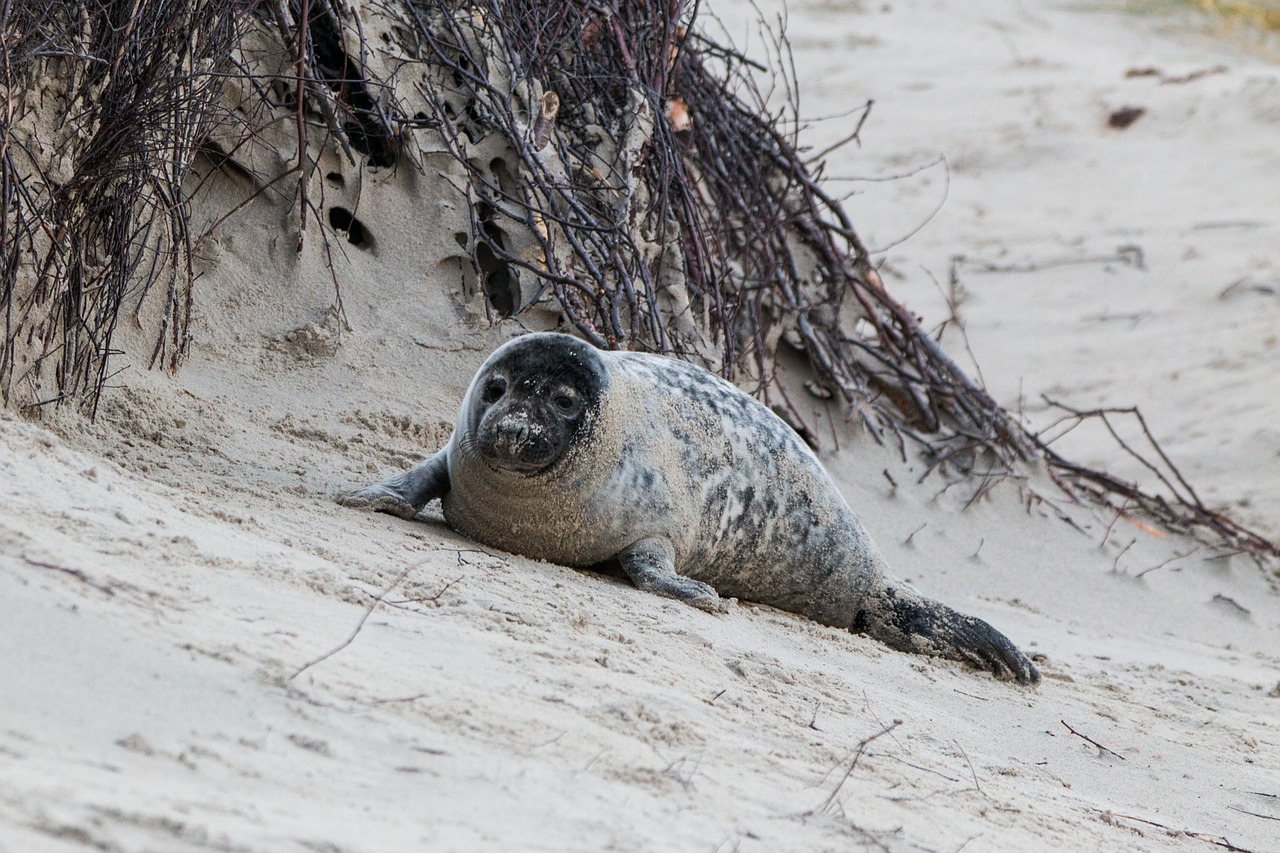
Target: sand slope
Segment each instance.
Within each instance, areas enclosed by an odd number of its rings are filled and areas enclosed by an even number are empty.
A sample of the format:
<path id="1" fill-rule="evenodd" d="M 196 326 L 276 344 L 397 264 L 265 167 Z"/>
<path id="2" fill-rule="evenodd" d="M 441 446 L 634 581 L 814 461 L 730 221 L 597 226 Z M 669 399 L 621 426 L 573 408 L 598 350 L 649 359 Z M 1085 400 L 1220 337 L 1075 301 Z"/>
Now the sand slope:
<path id="1" fill-rule="evenodd" d="M 1040 478 L 1008 482 L 970 506 L 971 487 L 927 479 L 845 425 L 823 459 L 897 570 L 928 593 L 993 622 L 1042 660 L 1045 682 L 1034 692 L 745 603 L 718 617 L 639 593 L 621 582 L 480 549 L 436 523 L 371 516 L 335 506 L 332 495 L 405 466 L 443 442 L 469 374 L 512 328 L 482 330 L 451 292 L 460 286 L 432 266 L 432 216 L 411 176 L 363 176 L 360 213 L 377 242 L 336 258 L 351 326 L 334 354 L 321 345 L 332 287 L 314 240 L 299 263 L 269 236 L 287 219 L 282 208 L 249 209 L 206 250 L 200 334 L 191 363 L 175 377 L 131 369 L 92 425 L 64 413 L 43 426 L 0 415 L 0 850 L 823 850 L 1209 849 L 1203 839 L 1168 833 L 1141 819 L 1258 851 L 1280 849 L 1280 600 L 1266 575 L 1244 557 L 1170 560 L 1195 545 L 1076 507 Z M 1236 276 L 1274 285 L 1275 208 L 1261 176 L 1274 172 L 1275 67 L 1167 21 L 1068 6 L 1032 11 L 1001 1 L 979 16 L 963 3 L 893 3 L 891 10 L 798 3 L 791 20 L 810 115 L 848 99 L 877 98 L 877 121 L 847 168 L 883 175 L 944 152 L 953 166 L 948 204 L 917 237 L 888 253 L 908 303 L 933 312 L 921 266 L 944 280 L 953 253 L 1012 263 L 1142 246 L 1147 269 L 1099 263 L 1024 274 L 965 274 L 964 316 L 987 382 L 1004 399 L 1050 391 L 1081 405 L 1140 402 L 1209 496 L 1226 503 L 1246 497 L 1264 523 L 1280 505 L 1278 469 L 1249 448 L 1274 451 L 1276 296 L 1255 287 L 1216 297 Z M 909 230 L 938 202 L 934 184 L 888 183 L 855 202 L 869 241 L 882 246 Z M 1230 70 L 1181 85 L 1123 76 L 1129 66 L 1157 66 L 1177 74 L 1225 62 Z M 1152 111 L 1120 135 L 1104 126 L 1107 107 L 1136 100 Z M 1089 319 L 1104 301 L 1112 312 L 1150 311 L 1135 323 Z M 1145 161 L 1150 180 L 1107 190 Z M 1197 223 L 1246 218 L 1258 226 L 1197 229 Z M 1081 447 L 1106 459 L 1102 441 Z"/>

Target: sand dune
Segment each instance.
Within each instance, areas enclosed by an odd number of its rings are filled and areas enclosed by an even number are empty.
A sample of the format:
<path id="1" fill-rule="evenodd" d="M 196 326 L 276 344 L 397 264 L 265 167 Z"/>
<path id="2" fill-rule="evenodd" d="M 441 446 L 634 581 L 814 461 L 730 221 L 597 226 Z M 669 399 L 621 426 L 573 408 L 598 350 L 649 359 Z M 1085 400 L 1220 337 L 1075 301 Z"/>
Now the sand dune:
<path id="1" fill-rule="evenodd" d="M 0 851 L 125 850 L 1114 850 L 1280 849 L 1280 603 L 1273 578 L 1244 556 L 1204 558 L 1210 550 L 1077 505 L 1035 472 L 970 505 L 972 485 L 947 487 L 840 421 L 822 459 L 897 571 L 928 593 L 990 621 L 1039 658 L 1045 683 L 1030 691 L 744 602 L 720 617 L 644 594 L 619 581 L 479 548 L 433 520 L 409 522 L 340 508 L 333 496 L 411 464 L 443 443 L 470 374 L 515 324 L 483 329 L 437 261 L 444 240 L 412 174 L 350 173 L 372 241 L 335 258 L 351 329 L 330 347 L 332 286 L 317 244 L 298 258 L 277 240 L 283 208 L 249 206 L 202 248 L 199 313 L 191 360 L 177 375 L 127 369 L 92 423 L 64 411 L 39 424 L 0 415 Z M 830 177 L 901 175 L 944 156 L 945 162 L 898 181 L 845 183 L 866 241 L 885 249 L 887 282 L 932 324 L 947 318 L 947 276 L 959 255 L 960 317 L 988 388 L 1040 425 L 1051 421 L 1042 393 L 1079 407 L 1137 404 L 1203 496 L 1274 535 L 1280 532 L 1280 414 L 1275 127 L 1280 118 L 1280 72 L 1267 59 L 1202 30 L 1194 17 L 1115 12 L 1087 4 L 802 2 L 789 9 L 804 115 L 830 115 L 876 99 L 862 142 L 832 163 Z M 1124 470 L 1111 441 L 1080 435 L 1070 452 Z M 830 121 L 806 130 L 816 150 L 849 131 Z M 120 346 L 143 365 L 150 342 L 122 328 Z M 1109 114 L 1130 105 L 1147 111 L 1125 130 L 1109 127 Z M 731 34 L 748 32 L 740 9 L 717 8 Z M 964 346 L 953 324 L 942 340 L 957 353 Z"/>

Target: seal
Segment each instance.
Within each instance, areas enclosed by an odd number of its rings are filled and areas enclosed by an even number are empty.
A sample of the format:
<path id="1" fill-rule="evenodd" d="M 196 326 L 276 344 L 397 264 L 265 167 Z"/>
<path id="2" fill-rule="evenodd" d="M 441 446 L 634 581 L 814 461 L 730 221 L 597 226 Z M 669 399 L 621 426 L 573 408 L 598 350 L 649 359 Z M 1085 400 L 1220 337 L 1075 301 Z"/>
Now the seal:
<path id="1" fill-rule="evenodd" d="M 514 339 L 495 350 L 478 371 L 465 395 L 448 445 L 419 466 L 339 498 L 341 504 L 412 518 L 432 499 L 440 498 L 446 523 L 482 544 L 575 568 L 620 569 L 637 587 L 711 611 L 723 610 L 721 595 L 762 603 L 869 636 L 899 650 L 961 660 L 1027 685 L 1041 678 L 1033 663 L 991 625 L 930 599 L 890 574 L 883 556 L 808 446 L 775 413 L 731 384 L 686 362 L 650 354 L 601 351 L 569 335 L 541 332 Z"/>

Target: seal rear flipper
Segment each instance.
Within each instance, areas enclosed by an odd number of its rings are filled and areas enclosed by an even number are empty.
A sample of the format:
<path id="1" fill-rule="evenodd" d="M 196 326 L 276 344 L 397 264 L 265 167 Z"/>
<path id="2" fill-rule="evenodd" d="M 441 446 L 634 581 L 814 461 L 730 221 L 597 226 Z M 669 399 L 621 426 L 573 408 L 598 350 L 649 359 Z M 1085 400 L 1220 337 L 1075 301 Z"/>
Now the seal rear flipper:
<path id="1" fill-rule="evenodd" d="M 965 661 L 993 673 L 998 678 L 1011 678 L 1022 684 L 1034 685 L 1040 682 L 1040 673 L 1033 663 L 1006 637 L 983 620 L 962 614 L 943 604 L 923 597 L 906 588 L 885 586 L 880 592 L 869 594 L 851 630 L 868 635 L 897 650 Z"/>
<path id="2" fill-rule="evenodd" d="M 340 497 L 337 501 L 344 506 L 385 512 L 410 520 L 431 500 L 442 497 L 448 492 L 450 487 L 446 450 L 442 449 L 432 457 L 414 468 Z"/>
<path id="3" fill-rule="evenodd" d="M 677 573 L 674 564 L 674 550 L 668 541 L 661 537 L 648 537 L 633 544 L 618 554 L 617 559 L 626 575 L 638 589 L 679 600 L 698 608 L 711 612 L 724 612 L 725 606 L 716 591 L 709 585 Z"/>

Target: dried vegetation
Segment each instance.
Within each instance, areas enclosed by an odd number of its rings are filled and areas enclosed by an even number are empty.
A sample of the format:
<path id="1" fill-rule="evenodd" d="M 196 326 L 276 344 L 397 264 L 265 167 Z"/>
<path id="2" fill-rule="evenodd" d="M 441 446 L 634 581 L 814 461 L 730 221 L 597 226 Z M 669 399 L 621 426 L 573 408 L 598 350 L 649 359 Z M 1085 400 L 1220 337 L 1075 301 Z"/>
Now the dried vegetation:
<path id="1" fill-rule="evenodd" d="M 307 192 L 319 148 L 336 148 L 368 168 L 421 168 L 425 156 L 446 156 L 461 179 L 440 188 L 464 197 L 470 231 L 459 238 L 491 318 L 547 307 L 596 345 L 669 352 L 751 385 L 804 435 L 810 431 L 774 378 L 780 346 L 802 353 L 813 367 L 816 393 L 831 394 L 879 440 L 922 449 L 937 466 L 971 474 L 981 491 L 1023 465 L 1042 459 L 1064 490 L 1127 514 L 1141 511 L 1173 528 L 1208 533 L 1223 546 L 1264 558 L 1280 556 L 1278 547 L 1205 506 L 1155 445 L 1145 456 L 1164 489 L 1154 493 L 1064 459 L 995 403 L 886 290 L 847 214 L 819 182 L 823 157 L 804 151 L 787 81 L 785 40 L 774 41 L 772 71 L 698 30 L 695 4 L 517 0 L 276 0 L 240 3 L 161 0 L 53 0 L 45 5 L 0 3 L 5 91 L 0 127 L 4 334 L 0 346 L 0 393 L 7 404 L 30 409 L 70 399 L 93 407 L 109 375 L 113 331 L 119 318 L 156 325 L 152 364 L 176 370 L 186 349 L 195 293 L 188 208 L 200 196 L 191 168 L 198 153 L 222 169 L 252 173 L 259 191 L 292 192 L 300 250 L 310 221 L 328 246 L 326 225 L 351 232 L 359 223 L 326 219 Z M 298 148 L 290 170 L 258 176 L 224 138 L 254 138 L 245 116 L 291 120 Z M 277 62 L 248 61 L 243 45 L 250 37 L 273 47 Z M 870 104 L 850 115 L 847 142 L 854 142 Z M 379 20 L 378 63 L 365 21 Z M 1104 420 L 1114 413 L 1074 412 L 1069 416 Z"/>

